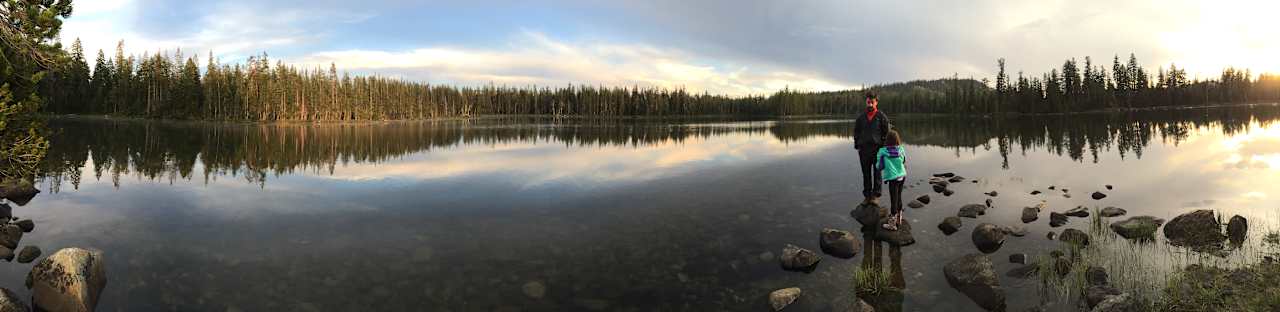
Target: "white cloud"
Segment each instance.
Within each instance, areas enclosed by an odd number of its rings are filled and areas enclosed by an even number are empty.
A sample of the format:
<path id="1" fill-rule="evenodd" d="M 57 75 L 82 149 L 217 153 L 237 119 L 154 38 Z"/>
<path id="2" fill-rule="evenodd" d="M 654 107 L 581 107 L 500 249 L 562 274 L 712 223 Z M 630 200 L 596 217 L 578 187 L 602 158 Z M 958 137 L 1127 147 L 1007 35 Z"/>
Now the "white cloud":
<path id="1" fill-rule="evenodd" d="M 620 44 L 600 42 L 566 42 L 535 32 L 523 32 L 504 48 L 484 49 L 447 46 L 432 46 L 405 51 L 353 50 L 316 52 L 290 61 L 306 66 L 327 67 L 330 62 L 345 70 L 398 76 L 409 79 L 474 85 L 491 83 L 518 86 L 532 85 L 551 86 L 580 83 L 594 85 L 675 88 L 682 87 L 692 92 L 707 92 L 740 96 L 770 93 L 787 86 L 793 89 L 821 91 L 847 89 L 848 84 L 828 79 L 814 73 L 792 71 L 782 68 L 754 67 L 728 62 L 711 62 L 706 58 L 676 49 L 664 49 L 643 44 Z"/>

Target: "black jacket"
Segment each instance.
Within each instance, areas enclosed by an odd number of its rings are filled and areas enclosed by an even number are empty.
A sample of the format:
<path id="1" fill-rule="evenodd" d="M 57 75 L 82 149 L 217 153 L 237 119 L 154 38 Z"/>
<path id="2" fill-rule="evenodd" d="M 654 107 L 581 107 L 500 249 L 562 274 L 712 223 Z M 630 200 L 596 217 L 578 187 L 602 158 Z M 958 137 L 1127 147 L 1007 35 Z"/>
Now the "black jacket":
<path id="1" fill-rule="evenodd" d="M 860 149 L 870 146 L 877 148 L 884 145 L 890 128 L 890 121 L 887 115 L 882 111 L 878 111 L 872 119 L 868 120 L 863 113 L 858 115 L 855 122 L 854 131 L 855 148 Z"/>

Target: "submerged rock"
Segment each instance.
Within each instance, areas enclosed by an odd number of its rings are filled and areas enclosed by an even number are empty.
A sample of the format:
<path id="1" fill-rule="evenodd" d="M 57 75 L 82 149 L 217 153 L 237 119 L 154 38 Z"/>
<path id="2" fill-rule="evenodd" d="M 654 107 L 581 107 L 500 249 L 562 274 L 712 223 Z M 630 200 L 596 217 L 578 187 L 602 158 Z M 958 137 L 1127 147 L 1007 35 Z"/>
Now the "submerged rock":
<path id="1" fill-rule="evenodd" d="M 989 254 L 999 250 L 1005 240 L 1005 232 L 998 227 L 988 223 L 983 223 L 974 228 L 971 238 L 975 246 L 984 253 Z"/>
<path id="2" fill-rule="evenodd" d="M 933 191 L 937 193 L 942 193 L 947 190 L 947 187 L 944 185 L 937 184 L 933 184 L 932 187 Z"/>
<path id="3" fill-rule="evenodd" d="M 950 178 L 955 176 L 955 174 L 950 172 L 945 172 L 947 173 L 937 173 L 932 175 L 933 177 L 944 178 Z"/>
<path id="4" fill-rule="evenodd" d="M 1086 289 L 1085 294 L 1085 299 L 1088 307 L 1092 309 L 1110 297 L 1120 295 L 1120 291 L 1112 287 L 1104 285 L 1095 285 Z"/>
<path id="5" fill-rule="evenodd" d="M 966 179 L 964 177 L 960 176 L 956 175 L 958 176 L 954 176 L 948 179 L 948 182 L 953 183 L 957 183 L 962 182 Z"/>
<path id="6" fill-rule="evenodd" d="M 1082 246 L 1089 246 L 1090 237 L 1089 235 L 1079 230 L 1073 229 L 1065 229 L 1059 236 L 1060 241 L 1075 245 Z"/>
<path id="7" fill-rule="evenodd" d="M 779 289 L 774 291 L 769 294 L 769 302 L 774 311 L 780 311 L 798 299 L 802 292 L 800 288 L 796 287 L 791 287 L 789 288 Z"/>
<path id="8" fill-rule="evenodd" d="M 16 249 L 24 233 L 18 225 L 8 224 L 0 226 L 0 246 L 7 247 L 10 249 Z"/>
<path id="9" fill-rule="evenodd" d="M 94 311 L 100 295 L 107 282 L 104 259 L 101 251 L 76 248 L 64 248 L 45 258 L 35 265 L 27 277 L 26 285 L 32 290 L 33 305 L 36 310 L 51 311 Z"/>
<path id="10" fill-rule="evenodd" d="M 912 229 L 910 223 L 905 220 L 899 225 L 897 230 L 889 230 L 877 225 L 873 236 L 876 240 L 888 243 L 892 246 L 900 247 L 912 245 L 916 242 L 912 234 Z M 884 224 L 888 222 L 888 218 L 880 220 L 880 224 Z"/>
<path id="11" fill-rule="evenodd" d="M 1029 230 L 1025 226 L 1019 225 L 1009 225 L 1005 226 L 1002 226 L 1001 229 L 1005 234 L 1017 237 L 1022 237 L 1029 234 Z"/>
<path id="12" fill-rule="evenodd" d="M 822 251 L 830 255 L 840 258 L 850 258 L 855 256 L 859 251 L 861 247 L 856 238 L 853 234 L 847 231 L 826 228 L 821 231 L 819 244 Z"/>
<path id="13" fill-rule="evenodd" d="M 1039 270 L 1039 266 L 1036 264 L 1024 264 L 1026 265 L 1019 266 L 1007 272 L 1005 276 L 1017 278 L 1024 279 L 1034 276 Z"/>
<path id="14" fill-rule="evenodd" d="M 1142 308 L 1138 301 L 1129 293 L 1120 293 L 1122 294 L 1105 297 L 1106 299 L 1094 306 L 1091 312 L 1125 312 L 1138 311 Z"/>
<path id="15" fill-rule="evenodd" d="M 981 215 L 984 215 L 987 208 L 985 205 L 979 204 L 970 204 L 962 206 L 957 214 L 958 217 L 976 218 Z"/>
<path id="16" fill-rule="evenodd" d="M 1038 219 L 1039 208 L 1033 207 L 1024 207 L 1021 214 L 1021 221 L 1024 223 L 1029 223 L 1034 221 Z"/>
<path id="17" fill-rule="evenodd" d="M 989 208 L 993 208 L 993 203 L 992 199 L 989 198 L 984 201 L 985 205 Z"/>
<path id="18" fill-rule="evenodd" d="M 11 249 L 7 247 L 1 246 L 0 247 L 0 259 L 7 261 L 11 261 L 14 259 L 15 255 L 14 250 Z"/>
<path id="19" fill-rule="evenodd" d="M 1103 193 L 1096 191 L 1090 195 L 1095 200 L 1100 200 L 1106 197 L 1107 197 L 1107 195 Z"/>
<path id="20" fill-rule="evenodd" d="M 1121 216 L 1127 214 L 1127 212 L 1125 209 L 1114 207 L 1109 206 L 1102 209 L 1099 214 L 1103 217 L 1114 217 Z"/>
<path id="21" fill-rule="evenodd" d="M 927 205 L 931 203 L 931 198 L 927 195 L 922 195 L 915 200 Z"/>
<path id="22" fill-rule="evenodd" d="M 1108 184 L 1109 185 L 1105 185 L 1105 188 L 1108 190 L 1112 190 L 1113 188 L 1113 186 Z"/>
<path id="23" fill-rule="evenodd" d="M 6 288 L 0 288 L 0 312 L 26 312 L 31 310 L 23 301 L 23 300 L 10 290 Z"/>
<path id="24" fill-rule="evenodd" d="M 1050 212 L 1050 227 L 1059 227 L 1065 224 L 1069 221 L 1067 215 L 1055 212 Z"/>
<path id="25" fill-rule="evenodd" d="M 1063 214 L 1067 216 L 1078 217 L 1088 217 L 1090 214 L 1087 207 L 1082 206 L 1077 207 L 1069 210 Z"/>
<path id="26" fill-rule="evenodd" d="M 983 308 L 990 311 L 1005 311 L 1005 293 L 996 276 L 991 261 L 984 255 L 975 253 L 963 256 L 950 262 L 945 265 L 943 271 L 949 286 L 959 291 Z"/>
<path id="27" fill-rule="evenodd" d="M 996 197 L 998 196 L 998 192 L 993 190 L 994 191 L 992 191 L 985 193 L 984 194 L 991 197 Z"/>
<path id="28" fill-rule="evenodd" d="M 1101 267 L 1095 266 L 1091 266 L 1086 269 L 1085 273 L 1085 277 L 1088 285 L 1108 285 L 1108 275 L 1105 270 Z"/>
<path id="29" fill-rule="evenodd" d="M 1052 231 L 1048 231 L 1050 232 L 1047 232 L 1046 236 L 1048 240 L 1054 240 L 1056 236 L 1056 233 Z"/>
<path id="30" fill-rule="evenodd" d="M 785 247 L 780 258 L 781 265 L 785 270 L 802 271 L 812 271 L 820 260 L 819 256 L 811 250 L 805 249 L 788 243 Z"/>
<path id="31" fill-rule="evenodd" d="M 909 207 L 915 209 L 923 208 L 924 206 L 924 204 L 917 200 L 913 200 L 906 205 Z"/>
<path id="32" fill-rule="evenodd" d="M 1242 244 L 1246 237 L 1248 230 L 1247 219 L 1239 215 L 1234 215 L 1229 221 L 1227 225 L 1227 234 L 1231 243 L 1237 246 Z"/>
<path id="33" fill-rule="evenodd" d="M 1009 262 L 1011 263 L 1022 264 L 1026 264 L 1027 262 L 1027 255 L 1023 253 L 1014 253 L 1009 255 Z"/>
<path id="34" fill-rule="evenodd" d="M 26 246 L 18 253 L 18 263 L 29 263 L 34 260 L 40 256 L 42 252 L 38 247 L 34 246 Z"/>
<path id="35" fill-rule="evenodd" d="M 1216 245 L 1220 245 L 1226 238 L 1222 233 L 1221 226 L 1218 222 L 1212 210 L 1198 210 L 1193 212 L 1180 215 L 1169 221 L 1164 227 L 1163 233 L 1172 245 L 1197 248 L 1212 248 Z"/>
<path id="36" fill-rule="evenodd" d="M 953 191 L 949 189 L 946 189 L 941 193 L 945 196 L 950 196 L 954 194 L 954 191 Z"/>
<path id="37" fill-rule="evenodd" d="M 1038 195 L 1042 193 L 1038 190 L 1033 190 L 1033 191 L 1029 193 L 1032 195 Z"/>
<path id="38" fill-rule="evenodd" d="M 24 219 L 15 223 L 15 225 L 19 227 L 22 231 L 28 233 L 33 231 L 35 226 L 33 221 L 29 219 Z"/>
<path id="39" fill-rule="evenodd" d="M 1154 234 L 1159 227 L 1164 223 L 1165 220 L 1149 216 L 1135 216 L 1119 222 L 1111 223 L 1109 226 L 1113 232 L 1124 238 L 1134 240 L 1150 240 L 1154 239 Z"/>
<path id="40" fill-rule="evenodd" d="M 952 216 L 953 217 L 946 217 L 938 226 L 939 230 L 943 232 L 946 235 L 950 235 L 957 231 L 962 227 L 962 223 L 960 218 Z"/>

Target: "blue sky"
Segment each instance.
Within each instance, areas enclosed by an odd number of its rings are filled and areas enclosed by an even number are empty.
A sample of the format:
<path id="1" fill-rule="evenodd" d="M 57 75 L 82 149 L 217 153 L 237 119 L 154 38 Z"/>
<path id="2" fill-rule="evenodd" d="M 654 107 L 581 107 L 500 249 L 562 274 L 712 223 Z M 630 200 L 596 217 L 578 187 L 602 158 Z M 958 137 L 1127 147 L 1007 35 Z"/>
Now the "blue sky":
<path id="1" fill-rule="evenodd" d="M 808 0 L 786 1 L 723 0 L 577 1 L 409 1 L 393 0 L 337 1 L 228 0 L 222 1 L 130 0 L 81 0 L 62 31 L 64 43 L 81 37 L 91 58 L 98 48 L 112 56 L 117 40 L 125 40 L 127 53 L 198 53 L 202 58 L 211 52 L 222 62 L 237 62 L 262 52 L 295 65 L 325 67 L 332 62 L 345 71 L 448 84 L 562 85 L 570 83 L 681 88 L 733 95 L 764 94 L 786 87 L 808 90 L 836 90 L 884 82 L 952 76 L 992 77 L 996 58 L 1007 57 L 1011 73 L 1021 70 L 1036 74 L 1061 65 L 1065 58 L 1093 56 L 1095 63 L 1109 64 L 1113 54 L 1137 53 L 1146 67 L 1165 66 L 1172 62 L 1203 76 L 1213 76 L 1225 66 L 1245 66 L 1261 71 L 1280 71 L 1280 23 L 1270 16 L 1280 8 L 1274 1 L 1227 0 L 1215 2 L 1134 0 L 1030 1 L 908 1 Z"/>

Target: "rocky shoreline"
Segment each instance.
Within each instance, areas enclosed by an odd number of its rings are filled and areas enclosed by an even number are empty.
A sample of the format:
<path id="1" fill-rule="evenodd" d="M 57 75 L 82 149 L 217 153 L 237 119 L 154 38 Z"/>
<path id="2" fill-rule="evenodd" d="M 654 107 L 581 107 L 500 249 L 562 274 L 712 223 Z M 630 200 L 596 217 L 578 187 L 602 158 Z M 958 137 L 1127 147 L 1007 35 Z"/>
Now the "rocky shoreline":
<path id="1" fill-rule="evenodd" d="M 30 305 L 5 285 L 0 285 L 0 311 L 92 311 L 96 309 L 99 297 L 107 282 L 103 252 L 99 250 L 72 247 L 60 249 L 35 263 L 28 274 L 23 285 L 31 291 Z M 40 192 L 30 182 L 7 181 L 0 183 L 0 260 L 15 261 L 15 249 L 17 262 L 21 264 L 31 263 L 42 255 L 41 249 L 34 245 L 26 245 L 19 249 L 24 233 L 34 232 L 36 225 L 33 220 L 13 217 L 13 205 L 24 207 Z"/>

